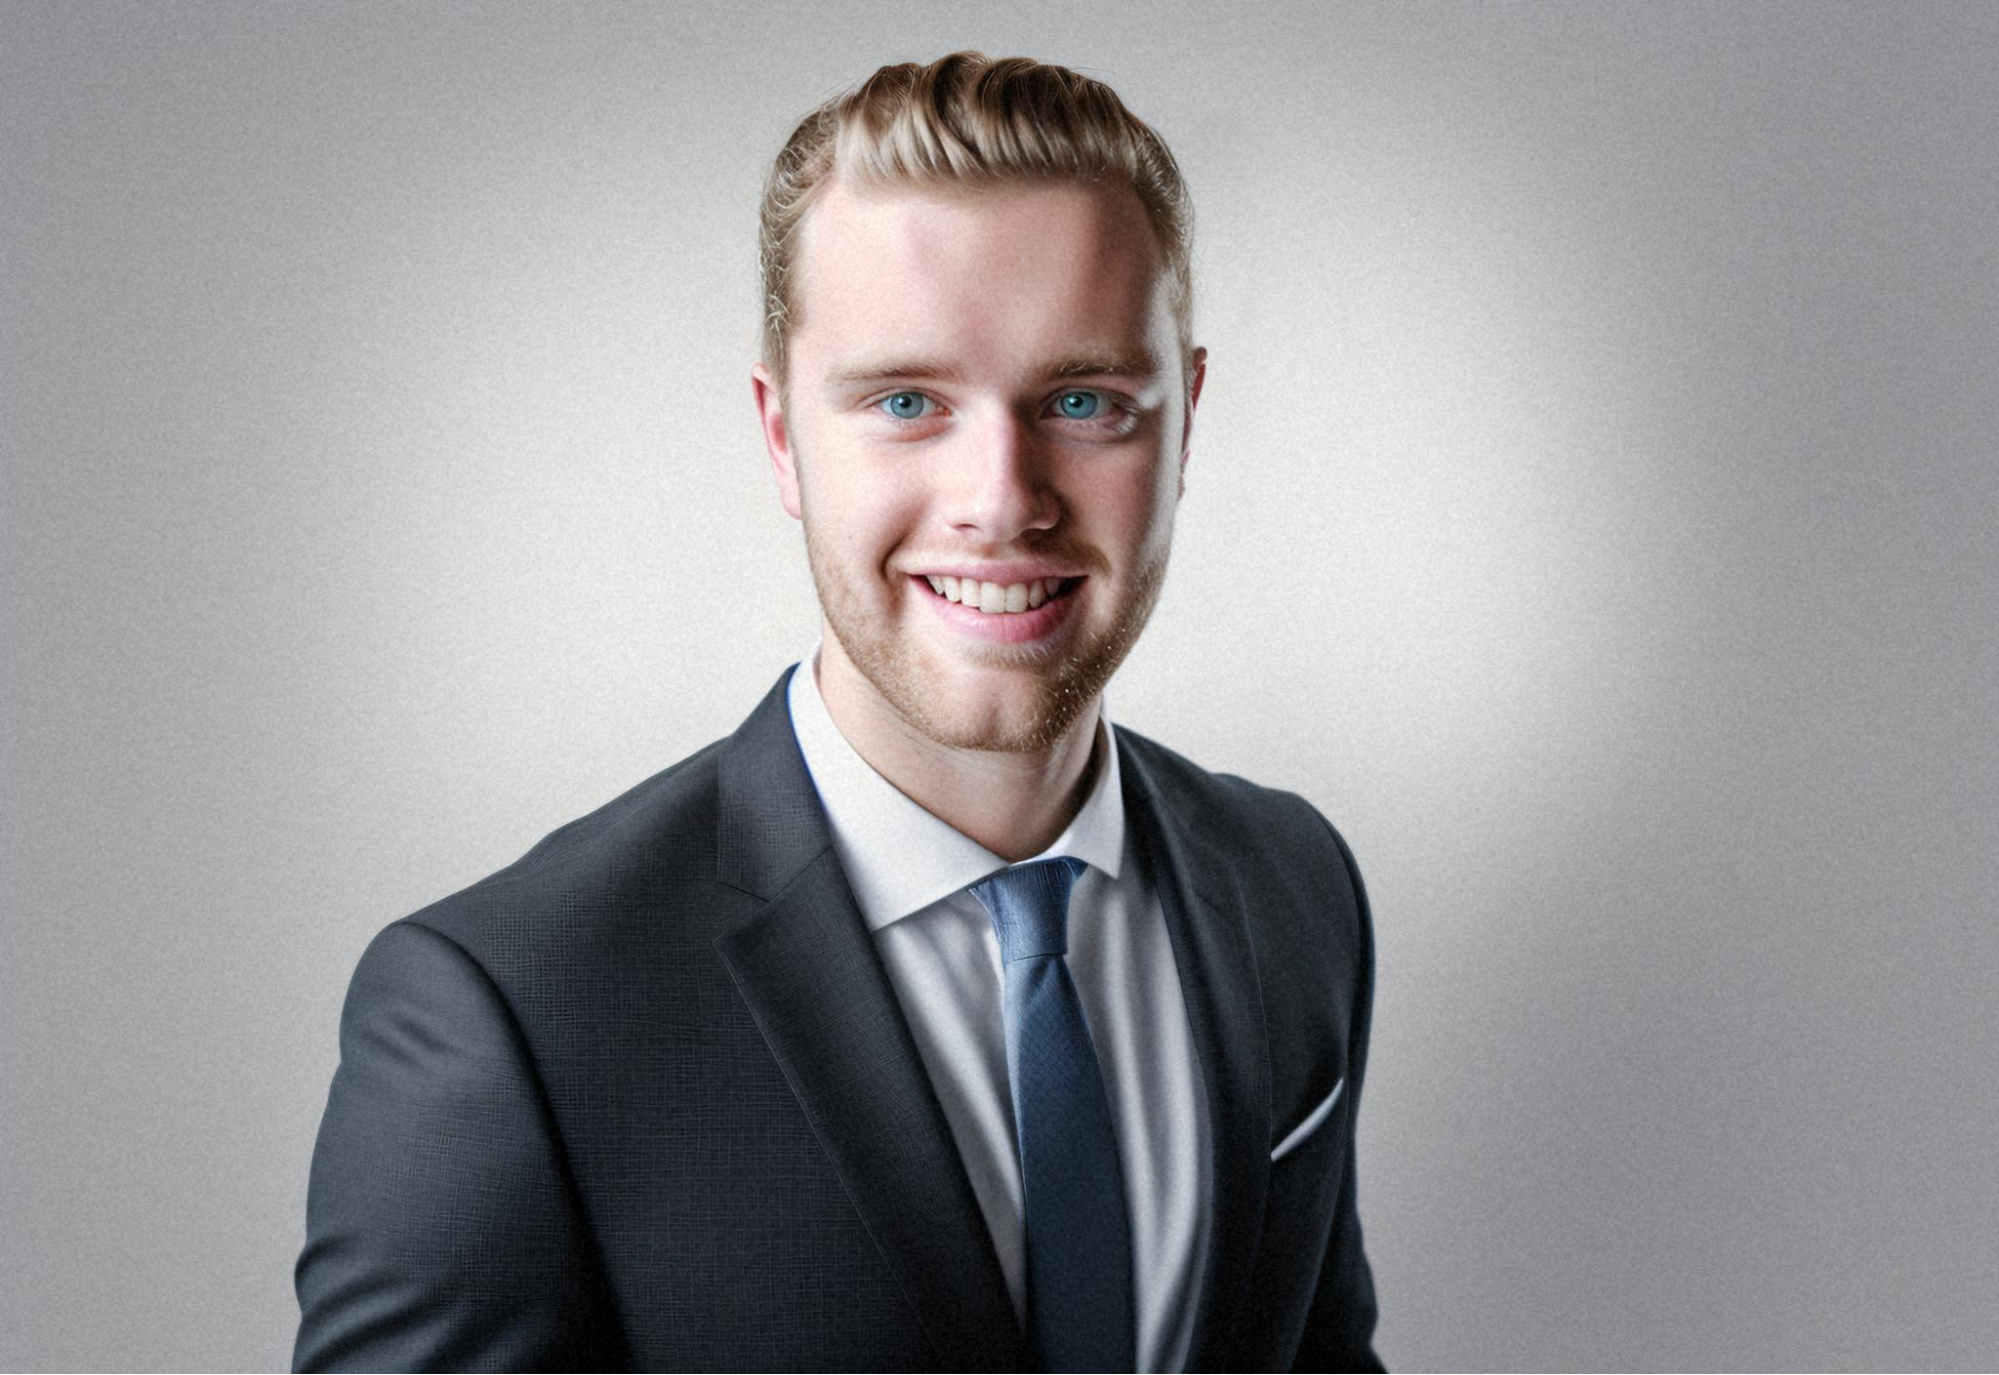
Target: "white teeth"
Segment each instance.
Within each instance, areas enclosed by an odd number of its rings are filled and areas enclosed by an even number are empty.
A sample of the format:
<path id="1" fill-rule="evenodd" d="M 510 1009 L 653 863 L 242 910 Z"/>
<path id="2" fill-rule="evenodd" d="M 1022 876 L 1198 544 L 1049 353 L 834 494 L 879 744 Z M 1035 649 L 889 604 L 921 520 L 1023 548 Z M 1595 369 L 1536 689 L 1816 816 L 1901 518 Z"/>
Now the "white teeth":
<path id="1" fill-rule="evenodd" d="M 948 575 L 925 575 L 926 579 L 940 596 L 986 614 L 1015 614 L 1040 607 L 1055 596 L 1063 582 L 1060 578 L 1038 579 L 1023 583 L 1004 585 Z"/>

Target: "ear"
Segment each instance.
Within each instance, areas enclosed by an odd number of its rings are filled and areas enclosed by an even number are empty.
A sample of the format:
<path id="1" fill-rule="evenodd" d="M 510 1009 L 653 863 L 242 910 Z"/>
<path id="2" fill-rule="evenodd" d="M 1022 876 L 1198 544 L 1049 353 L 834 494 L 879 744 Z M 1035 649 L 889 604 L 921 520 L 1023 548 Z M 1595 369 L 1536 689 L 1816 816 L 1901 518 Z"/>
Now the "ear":
<path id="1" fill-rule="evenodd" d="M 797 466 L 781 395 L 767 367 L 760 362 L 752 368 L 753 394 L 765 443 L 778 483 L 780 499 L 786 511 L 795 519 L 802 518 Z"/>
<path id="2" fill-rule="evenodd" d="M 1204 386 L 1207 351 L 1204 347 L 1195 349 L 1193 355 L 1179 463 L 1178 495 L 1185 496 L 1185 469 L 1191 454 L 1191 439 L 1195 412 Z"/>

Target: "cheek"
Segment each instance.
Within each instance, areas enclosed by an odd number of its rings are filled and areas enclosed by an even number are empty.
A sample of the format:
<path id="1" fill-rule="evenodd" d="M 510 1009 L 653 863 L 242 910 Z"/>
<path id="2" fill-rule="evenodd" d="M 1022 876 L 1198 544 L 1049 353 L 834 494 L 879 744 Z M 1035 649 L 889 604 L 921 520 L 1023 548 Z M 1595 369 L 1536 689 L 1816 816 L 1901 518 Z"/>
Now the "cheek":
<path id="1" fill-rule="evenodd" d="M 1076 513 L 1091 529 L 1095 540 L 1129 549 L 1150 550 L 1170 540 L 1178 493 L 1178 471 L 1175 465 L 1143 464 L 1090 484 Z"/>
<path id="2" fill-rule="evenodd" d="M 891 465 L 874 462 L 859 454 L 826 454 L 823 462 L 804 461 L 800 474 L 805 518 L 817 541 L 825 548 L 839 550 L 845 563 L 881 563 L 903 545 L 919 527 L 923 509 L 922 492 L 904 477 L 899 477 Z"/>

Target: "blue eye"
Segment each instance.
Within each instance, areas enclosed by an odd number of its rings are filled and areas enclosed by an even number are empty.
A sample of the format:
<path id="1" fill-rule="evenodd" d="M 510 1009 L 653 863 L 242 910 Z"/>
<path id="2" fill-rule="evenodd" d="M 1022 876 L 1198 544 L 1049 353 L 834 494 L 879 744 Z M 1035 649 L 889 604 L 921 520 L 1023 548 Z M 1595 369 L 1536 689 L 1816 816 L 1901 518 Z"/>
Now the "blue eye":
<path id="1" fill-rule="evenodd" d="M 1101 392 L 1080 388 L 1071 392 L 1062 392 L 1055 399 L 1055 417 L 1080 422 L 1116 422 L 1120 430 L 1127 430 L 1131 424 L 1129 408 L 1117 405 Z M 930 418 L 930 399 L 921 392 L 895 392 L 875 403 L 872 409 L 901 424 L 909 424 Z"/>
<path id="2" fill-rule="evenodd" d="M 887 414 L 896 419 L 906 421 L 920 419 L 924 414 L 928 399 L 919 393 L 905 391 L 893 394 L 876 404 Z"/>

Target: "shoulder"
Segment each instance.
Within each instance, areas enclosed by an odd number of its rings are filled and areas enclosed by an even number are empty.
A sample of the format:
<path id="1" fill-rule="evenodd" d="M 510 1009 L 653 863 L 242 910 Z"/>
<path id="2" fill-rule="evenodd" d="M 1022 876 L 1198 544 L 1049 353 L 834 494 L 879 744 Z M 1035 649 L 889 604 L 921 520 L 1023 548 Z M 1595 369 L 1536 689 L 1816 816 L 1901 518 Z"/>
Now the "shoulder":
<path id="1" fill-rule="evenodd" d="M 603 805 L 556 828 L 517 859 L 467 887 L 420 908 L 384 930 L 375 941 L 393 951 L 411 944 L 397 929 L 417 926 L 446 939 L 511 996 L 523 981 L 588 980 L 630 948 L 635 931 L 646 940 L 692 936 L 726 904 L 714 891 L 719 761 L 727 740 L 716 742 L 639 783 Z"/>
<path id="2" fill-rule="evenodd" d="M 556 828 L 514 862 L 428 911 L 441 915 L 445 906 L 489 888 L 523 884 L 560 885 L 615 873 L 634 864 L 661 860 L 661 842 L 672 852 L 684 851 L 714 825 L 717 807 L 719 757 L 728 740 L 717 741 L 657 773 L 595 809 Z"/>
<path id="3" fill-rule="evenodd" d="M 1350 890 L 1352 899 L 1363 902 L 1357 865 L 1343 835 L 1311 802 L 1294 792 L 1262 785 L 1234 774 L 1208 770 L 1183 755 L 1139 733 L 1119 727 L 1116 733 L 1128 759 L 1139 765 L 1144 790 L 1185 832 L 1229 856 L 1238 867 L 1273 869 L 1304 877 L 1333 890 Z"/>

